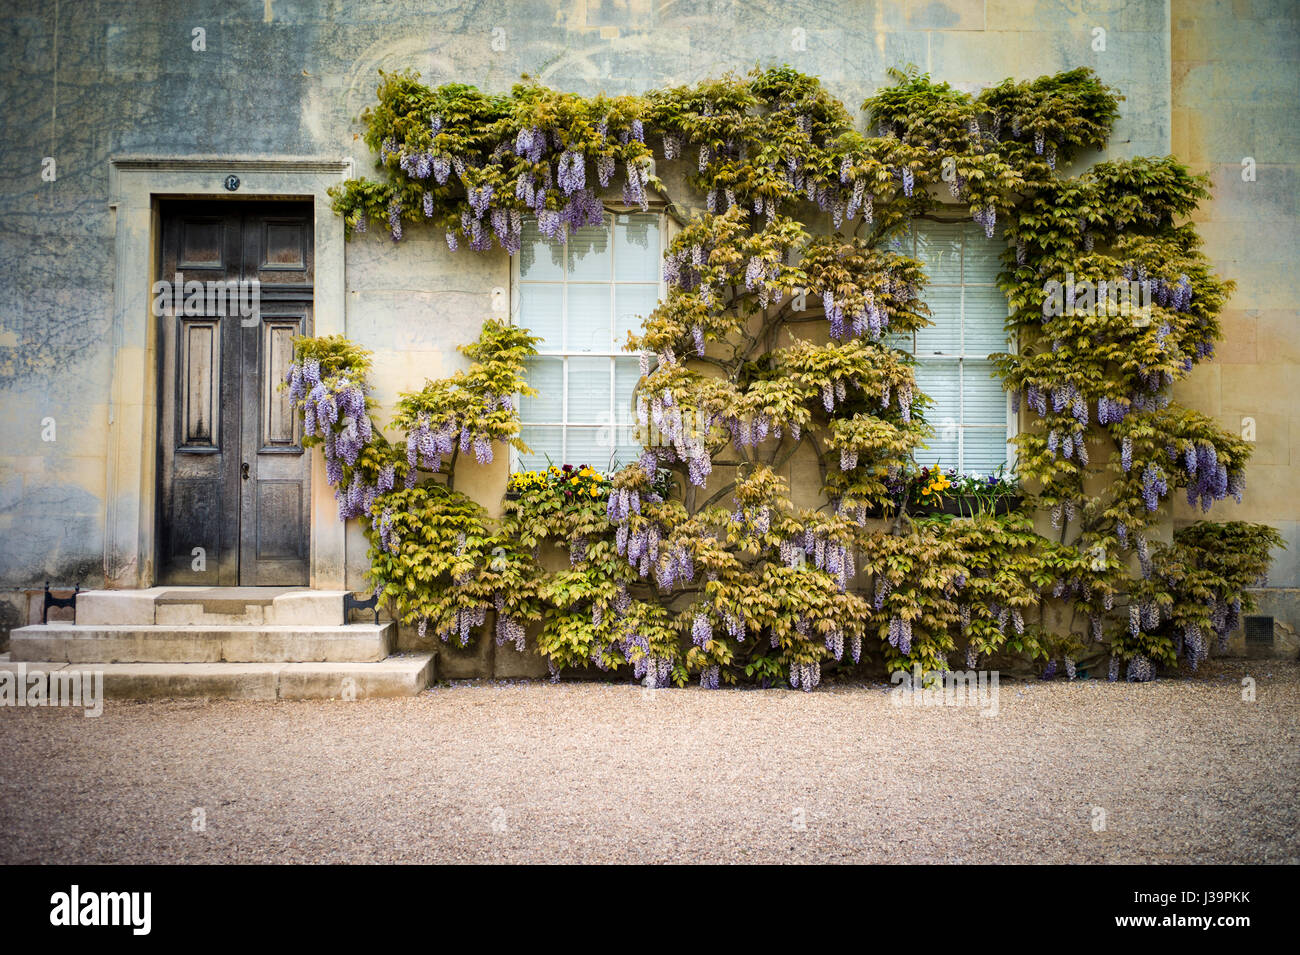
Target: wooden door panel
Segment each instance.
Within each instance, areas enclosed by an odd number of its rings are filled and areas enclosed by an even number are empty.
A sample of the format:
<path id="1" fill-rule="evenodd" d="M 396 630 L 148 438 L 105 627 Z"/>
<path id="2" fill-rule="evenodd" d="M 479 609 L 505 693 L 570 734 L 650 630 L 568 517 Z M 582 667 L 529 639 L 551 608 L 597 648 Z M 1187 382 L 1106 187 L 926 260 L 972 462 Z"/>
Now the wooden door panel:
<path id="1" fill-rule="evenodd" d="M 309 244 L 308 223 L 300 221 L 267 220 L 262 223 L 262 255 L 258 266 L 259 270 L 267 270 L 305 272 L 308 261 L 307 249 Z"/>
<path id="2" fill-rule="evenodd" d="M 167 556 L 168 566 L 180 568 L 183 574 L 186 569 L 196 578 L 204 579 L 208 577 L 201 565 L 211 559 L 215 568 L 219 564 L 221 552 L 221 529 L 224 521 L 222 484 L 218 479 L 174 476 L 171 512 L 168 523 L 173 530 L 170 536 L 171 549 Z"/>
<path id="3" fill-rule="evenodd" d="M 260 450 L 301 451 L 301 419 L 289 400 L 287 390 L 280 386 L 286 379 L 293 357 L 293 338 L 305 334 L 304 317 L 274 317 L 264 319 L 262 351 L 265 368 L 261 377 L 260 407 L 261 435 Z"/>
<path id="4" fill-rule="evenodd" d="M 177 237 L 176 264 L 177 269 L 215 269 L 224 273 L 227 269 L 227 257 L 226 232 L 228 224 L 226 216 L 184 216 L 178 220 L 179 233 Z"/>
<path id="5" fill-rule="evenodd" d="M 223 322 L 222 318 L 202 319 L 179 318 L 179 357 L 177 390 L 178 410 L 178 449 L 186 451 L 220 451 L 221 365 L 221 336 Z"/>
<path id="6" fill-rule="evenodd" d="M 285 480 L 259 479 L 256 490 L 255 527 L 255 557 L 257 561 L 301 561 L 305 556 L 302 547 L 303 488 L 301 482 L 293 479 Z"/>
<path id="7" fill-rule="evenodd" d="M 265 214 L 249 224 L 243 235 L 243 267 L 246 278 L 256 278 L 272 297 L 303 291 L 308 299 L 314 279 L 313 233 L 314 219 L 310 206 L 287 206 L 280 214 Z"/>

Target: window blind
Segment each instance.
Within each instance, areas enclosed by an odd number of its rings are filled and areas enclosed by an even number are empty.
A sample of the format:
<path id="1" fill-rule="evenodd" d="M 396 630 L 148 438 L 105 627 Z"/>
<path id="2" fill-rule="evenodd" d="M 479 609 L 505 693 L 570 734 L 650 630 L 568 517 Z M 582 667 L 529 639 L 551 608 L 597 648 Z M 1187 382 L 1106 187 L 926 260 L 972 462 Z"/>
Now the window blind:
<path id="1" fill-rule="evenodd" d="M 604 471 L 639 457 L 632 393 L 640 374 L 639 358 L 624 351 L 628 333 L 639 330 L 642 318 L 654 309 L 659 299 L 662 244 L 660 217 L 652 214 L 607 214 L 603 226 L 576 229 L 561 247 L 545 238 L 532 221 L 525 224 L 516 272 L 515 322 L 541 337 L 537 356 L 527 362 L 527 379 L 540 395 L 520 400 L 521 436 L 533 453 L 516 455 L 518 468 L 541 469 L 549 464 L 589 464 Z"/>

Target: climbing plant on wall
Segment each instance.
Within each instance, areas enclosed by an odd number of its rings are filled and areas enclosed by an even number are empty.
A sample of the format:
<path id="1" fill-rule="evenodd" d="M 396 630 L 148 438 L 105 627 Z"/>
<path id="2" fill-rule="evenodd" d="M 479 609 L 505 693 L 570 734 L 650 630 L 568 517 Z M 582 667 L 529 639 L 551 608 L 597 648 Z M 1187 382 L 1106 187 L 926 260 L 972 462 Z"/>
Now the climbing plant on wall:
<path id="1" fill-rule="evenodd" d="M 627 343 L 643 360 L 635 407 L 646 445 L 640 461 L 607 477 L 582 468 L 513 476 L 504 519 L 495 525 L 453 488 L 455 455 L 491 458 L 494 441 L 519 442 L 513 394 L 526 393 L 522 363 L 534 342 L 524 331 L 488 322 L 465 373 L 401 398 L 391 426 L 406 438 L 390 444 L 366 411 L 364 355 L 337 339 L 301 341 L 290 387 L 339 487 L 342 516 L 366 519 L 375 582 L 404 619 L 465 642 L 494 609 L 498 639 L 521 641 L 526 622 L 541 620 L 537 646 L 553 666 L 628 667 L 651 682 L 781 680 L 812 690 L 824 668 L 877 657 L 888 666 L 946 670 L 963 650 L 967 666 L 1006 652 L 1066 665 L 1104 644 L 1136 680 L 1181 657 L 1195 665 L 1211 633 L 1224 640 L 1277 539 L 1266 527 L 1227 524 L 1234 554 L 1206 554 L 1225 539 L 1200 523 L 1154 551 L 1147 535 L 1179 485 L 1202 507 L 1240 490 L 1248 446 L 1168 399 L 1171 385 L 1211 354 L 1229 285 L 1213 276 L 1185 219 L 1206 191 L 1175 159 L 1113 160 L 1067 175 L 1084 150 L 1105 147 L 1120 99 L 1086 69 L 964 93 L 910 71 L 864 102 L 866 133 L 816 79 L 782 67 L 629 97 L 582 97 L 525 82 L 500 95 L 455 83 L 429 89 L 411 74 L 384 74 L 365 129 L 384 177 L 349 181 L 331 193 L 351 235 L 381 223 L 399 241 L 407 224 L 427 222 L 443 231 L 450 249 L 519 251 L 526 218 L 553 242 L 602 219 L 607 202 L 642 210 L 661 197 L 681 223 L 663 262 L 668 294 Z M 929 323 L 923 267 L 894 242 L 917 216 L 971 218 L 1006 247 L 1003 287 L 1018 348 L 998 358 L 1001 377 L 1032 415 L 1017 441 L 1028 509 L 951 518 L 912 514 L 905 488 L 915 475 L 914 453 L 930 433 L 911 358 L 897 341 Z M 792 461 L 816 468 L 816 502 L 797 507 L 782 474 Z M 568 566 L 544 572 L 532 552 L 545 545 L 568 551 Z M 1049 538 L 1034 531 L 1031 508 L 1047 508 L 1057 528 Z M 1053 628 L 1044 607 L 1065 600 L 1074 616 Z M 687 191 L 669 196 L 664 182 L 674 165 Z"/>

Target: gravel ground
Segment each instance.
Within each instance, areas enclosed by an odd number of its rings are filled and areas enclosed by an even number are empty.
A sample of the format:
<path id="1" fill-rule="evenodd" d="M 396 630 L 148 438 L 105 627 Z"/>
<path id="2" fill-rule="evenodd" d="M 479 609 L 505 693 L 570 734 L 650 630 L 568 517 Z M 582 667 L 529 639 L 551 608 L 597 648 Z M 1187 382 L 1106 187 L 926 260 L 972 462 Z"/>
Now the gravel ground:
<path id="1" fill-rule="evenodd" d="M 649 696 L 632 685 L 461 682 L 403 700 L 282 703 L 191 702 L 109 703 L 98 720 L 68 710 L 0 709 L 0 862 L 1076 862 L 1297 862 L 1300 858 L 1300 664 L 1238 661 L 1216 665 L 1199 679 L 1128 685 L 1091 681 L 1001 685 L 999 715 L 987 719 L 970 707 L 894 707 L 885 685 L 831 687 L 814 692 L 674 689 Z M 1257 703 L 1241 701 L 1241 677 L 1257 680 Z M 206 813 L 205 831 L 192 831 L 194 808 Z"/>

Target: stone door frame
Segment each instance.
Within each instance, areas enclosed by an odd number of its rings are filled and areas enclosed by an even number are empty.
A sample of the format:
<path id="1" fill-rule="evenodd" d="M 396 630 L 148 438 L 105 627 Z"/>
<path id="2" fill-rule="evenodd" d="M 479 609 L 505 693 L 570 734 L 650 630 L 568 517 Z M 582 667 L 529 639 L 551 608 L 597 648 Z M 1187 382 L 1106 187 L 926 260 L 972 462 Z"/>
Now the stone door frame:
<path id="1" fill-rule="evenodd" d="M 115 255 L 111 340 L 112 372 L 108 421 L 104 569 L 107 588 L 145 588 L 155 584 L 158 394 L 157 320 L 152 314 L 151 288 L 156 278 L 160 224 L 158 199 L 244 198 L 313 200 L 315 213 L 314 334 L 345 334 L 344 223 L 330 211 L 327 189 L 352 175 L 352 160 L 309 157 L 274 158 L 119 156 L 110 160 L 110 208 L 114 209 Z M 313 455 L 310 518 L 309 584 L 316 589 L 345 589 L 345 524 L 339 521 L 321 455 Z M 227 189 L 229 177 L 238 177 L 237 190 Z"/>

